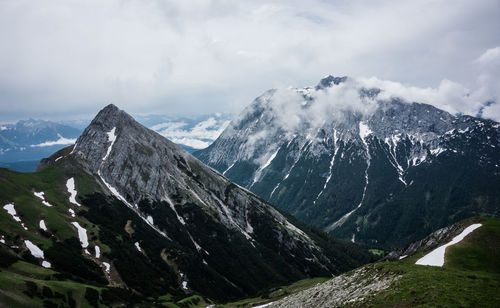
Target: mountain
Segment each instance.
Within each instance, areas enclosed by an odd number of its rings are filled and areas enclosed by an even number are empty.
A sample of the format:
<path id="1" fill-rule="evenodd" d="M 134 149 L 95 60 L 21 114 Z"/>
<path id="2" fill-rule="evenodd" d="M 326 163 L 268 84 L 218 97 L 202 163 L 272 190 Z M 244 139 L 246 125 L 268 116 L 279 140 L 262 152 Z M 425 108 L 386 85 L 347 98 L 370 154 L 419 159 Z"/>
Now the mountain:
<path id="1" fill-rule="evenodd" d="M 368 83 L 353 78 L 327 76 L 315 87 L 280 89 L 272 89 L 257 98 L 232 122 L 212 145 L 205 149 L 194 153 L 196 157 L 234 181 L 303 221 L 314 225 L 340 238 L 363 243 L 376 248 L 389 249 L 403 246 L 437 229 L 469 217 L 500 215 L 500 149 L 499 123 L 466 115 L 456 116 L 427 104 L 414 102 L 391 96 L 389 90 L 370 87 Z"/>
<path id="2" fill-rule="evenodd" d="M 273 302 L 268 304 L 267 308 L 292 307 L 440 307 L 496 307 L 500 299 L 499 287 L 500 283 L 500 219 L 475 218 L 449 226 L 411 245 L 406 249 L 412 249 L 412 254 L 401 256 L 394 261 L 370 264 L 279 300 L 269 299 Z M 422 257 L 427 255 L 437 247 L 463 237 L 461 241 L 447 248 L 444 257 L 444 266 L 427 266 L 418 264 Z"/>
<path id="3" fill-rule="evenodd" d="M 50 155 L 56 151 L 70 144 L 74 143 L 75 139 L 81 134 L 82 130 L 68 126 L 48 121 L 30 119 L 19 121 L 14 124 L 4 124 L 0 125 L 0 162 L 5 163 L 17 163 L 14 167 L 24 170 L 26 166 L 33 166 L 32 162 L 21 163 L 24 161 L 38 161 L 42 158 Z"/>
<path id="4" fill-rule="evenodd" d="M 40 306 L 44 300 L 53 305 L 73 302 L 112 305 L 142 303 L 146 305 L 176 303 L 184 307 L 195 304 L 225 301 L 255 295 L 268 289 L 308 277 L 337 275 L 371 260 L 371 256 L 355 245 L 334 240 L 321 231 L 299 224 L 247 190 L 234 184 L 162 136 L 136 122 L 133 118 L 112 104 L 100 111 L 73 146 L 62 149 L 40 163 L 35 173 L 19 173 L 0 168 L 0 222 L 1 254 L 0 301 L 11 305 Z"/>

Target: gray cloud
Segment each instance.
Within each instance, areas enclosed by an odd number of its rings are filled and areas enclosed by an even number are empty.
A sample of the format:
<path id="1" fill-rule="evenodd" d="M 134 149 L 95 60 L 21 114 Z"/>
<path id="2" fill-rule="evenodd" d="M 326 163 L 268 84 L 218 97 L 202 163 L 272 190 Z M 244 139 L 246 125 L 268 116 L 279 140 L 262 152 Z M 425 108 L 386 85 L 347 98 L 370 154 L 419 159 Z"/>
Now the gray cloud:
<path id="1" fill-rule="evenodd" d="M 256 96 L 271 87 L 285 88 L 289 85 L 300 86 L 316 83 L 320 76 L 330 74 L 363 77 L 377 76 L 377 80 L 394 80 L 411 89 L 409 85 L 428 90 L 448 111 L 459 110 L 473 112 L 487 99 L 498 98 L 499 84 L 498 55 L 500 19 L 500 4 L 497 0 L 419 1 L 254 1 L 151 1 L 126 0 L 92 1 L 18 1 L 0 1 L 0 121 L 28 117 L 74 117 L 95 112 L 105 104 L 112 102 L 131 112 L 153 112 L 185 114 L 198 114 L 216 111 L 238 112 Z M 499 110 L 498 103 L 484 108 L 483 115 L 498 119 Z M 467 89 L 475 99 L 458 100 Z M 446 101 L 446 96 L 458 101 Z"/>

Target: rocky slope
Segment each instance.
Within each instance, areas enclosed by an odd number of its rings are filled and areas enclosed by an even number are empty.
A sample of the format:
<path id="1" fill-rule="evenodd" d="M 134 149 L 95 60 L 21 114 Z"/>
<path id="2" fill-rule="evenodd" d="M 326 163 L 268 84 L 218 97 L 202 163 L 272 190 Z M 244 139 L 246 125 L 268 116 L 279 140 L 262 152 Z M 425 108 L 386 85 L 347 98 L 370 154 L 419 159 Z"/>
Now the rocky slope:
<path id="1" fill-rule="evenodd" d="M 315 87 L 270 90 L 259 97 L 239 115 L 210 147 L 195 153 L 198 158 L 219 171 L 232 180 L 299 218 L 345 239 L 364 243 L 374 247 L 388 248 L 402 246 L 435 230 L 467 217 L 482 215 L 500 215 L 500 194 L 497 188 L 500 184 L 500 124 L 493 121 L 467 116 L 455 116 L 429 105 L 386 96 L 384 89 L 370 88 L 357 79 L 327 76 Z"/>
<path id="2" fill-rule="evenodd" d="M 444 228 L 410 245 L 404 250 L 389 255 L 392 262 L 382 262 L 370 264 L 279 300 L 272 301 L 267 307 L 370 307 L 484 307 L 495 306 L 499 299 L 498 286 L 500 279 L 499 247 L 500 241 L 500 219 L 473 218 Z M 481 227 L 475 230 L 458 243 L 447 248 L 444 267 L 416 265 L 416 261 L 435 247 L 447 243 L 470 225 L 480 223 Z M 401 255 L 402 251 L 409 255 Z"/>
<path id="3" fill-rule="evenodd" d="M 64 149 L 43 160 L 34 174 L 22 174 L 0 169 L 0 204 L 5 210 L 0 212 L 1 253 L 13 262 L 2 265 L 11 272 L 16 272 L 16 260 L 49 267 L 56 272 L 47 273 L 48 280 L 67 280 L 81 282 L 84 288 L 91 288 L 89 296 L 106 304 L 129 302 L 178 300 L 195 293 L 217 302 L 254 295 L 260 291 L 307 277 L 335 275 L 369 261 L 370 256 L 356 246 L 335 241 L 317 230 L 299 225 L 250 192 L 234 184 L 165 138 L 139 124 L 131 116 L 110 104 L 100 112 L 77 140 L 75 145 Z M 131 290 L 135 297 L 120 300 L 123 289 Z M 109 292 L 99 291 L 97 297 L 92 289 L 107 287 Z M 7 298 L 15 302 L 15 297 L 3 294 L 1 298 Z M 24 298 L 19 303 L 32 303 L 30 299 Z M 42 281 L 35 284 L 47 285 Z"/>

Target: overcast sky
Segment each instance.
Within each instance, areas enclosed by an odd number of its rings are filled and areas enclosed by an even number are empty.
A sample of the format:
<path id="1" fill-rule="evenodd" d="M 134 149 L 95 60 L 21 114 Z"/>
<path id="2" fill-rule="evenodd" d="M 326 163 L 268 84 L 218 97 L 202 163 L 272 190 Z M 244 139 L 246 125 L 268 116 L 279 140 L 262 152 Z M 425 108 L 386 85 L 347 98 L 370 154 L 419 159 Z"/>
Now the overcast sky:
<path id="1" fill-rule="evenodd" d="M 90 117 L 110 102 L 131 113 L 156 113 L 176 115 L 193 115 L 214 112 L 239 112 L 257 96 L 269 88 L 314 85 L 325 75 L 364 77 L 401 83 L 403 87 L 413 86 L 439 92 L 443 84 L 475 98 L 474 107 L 463 109 L 473 114 L 483 100 L 498 99 L 500 91 L 500 1 L 496 0 L 338 1 L 236 1 L 182 0 L 176 1 L 120 0 L 50 1 L 0 0 L 0 122 L 7 122 L 29 117 L 51 119 Z M 489 106 L 485 116 L 500 120 L 500 106 Z"/>

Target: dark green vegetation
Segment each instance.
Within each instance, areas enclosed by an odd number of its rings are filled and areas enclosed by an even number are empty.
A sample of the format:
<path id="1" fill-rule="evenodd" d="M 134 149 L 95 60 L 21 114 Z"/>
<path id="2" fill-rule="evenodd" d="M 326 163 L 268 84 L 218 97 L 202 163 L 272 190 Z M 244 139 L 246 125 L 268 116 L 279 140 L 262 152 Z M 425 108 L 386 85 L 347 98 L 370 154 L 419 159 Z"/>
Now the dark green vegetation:
<path id="1" fill-rule="evenodd" d="M 160 202 L 140 202 L 139 207 L 143 212 L 165 219 L 155 221 L 173 240 L 169 240 L 152 229 L 133 211 L 120 201 L 102 194 L 101 189 L 92 176 L 80 170 L 77 163 L 69 157 L 51 166 L 34 173 L 19 173 L 0 168 L 0 234 L 7 244 L 0 244 L 1 259 L 0 270 L 0 302 L 11 306 L 50 307 L 60 305 L 73 307 L 106 306 L 124 303 L 134 303 L 147 306 L 155 303 L 170 307 L 204 307 L 211 302 L 207 299 L 223 302 L 249 296 L 266 294 L 282 285 L 313 276 L 320 276 L 324 273 L 312 266 L 308 276 L 296 270 L 301 266 L 311 266 L 298 264 L 300 259 L 287 254 L 280 255 L 275 252 L 276 241 L 274 235 L 266 233 L 266 224 L 273 225 L 273 221 L 260 221 L 261 226 L 256 225 L 255 243 L 264 254 L 252 248 L 241 234 L 225 229 L 207 219 L 206 214 L 198 205 L 186 203 L 176 206 L 178 213 L 189 215 L 192 223 L 189 231 L 210 253 L 200 254 L 178 220 L 173 210 L 167 205 Z M 370 255 L 355 246 L 335 241 L 319 230 L 303 227 L 329 257 L 336 260 L 329 270 L 336 274 L 370 261 Z M 51 269 L 41 268 L 41 260 L 31 256 L 24 243 L 28 239 L 43 250 L 45 259 L 53 265 Z M 71 224 L 74 220 L 87 229 L 89 241 L 89 256 L 83 251 L 75 229 Z M 77 200 L 84 206 L 78 207 L 69 203 L 66 182 L 69 177 L 74 177 L 78 194 Z M 14 203 L 17 214 L 28 229 L 24 230 L 2 207 L 9 203 Z M 54 206 L 46 207 L 34 193 L 45 192 L 45 199 Z M 188 289 L 182 289 L 180 271 L 188 277 Z M 39 228 L 39 223 L 42 218 L 49 230 L 44 231 Z M 111 264 L 110 274 L 105 273 L 103 261 Z M 67 155 L 71 149 L 63 149 L 53 156 Z M 95 257 L 95 246 L 99 246 L 101 251 L 100 259 Z M 77 213 L 75 218 L 71 217 L 69 207 Z M 135 246 L 136 241 L 141 246 L 141 253 Z"/>

